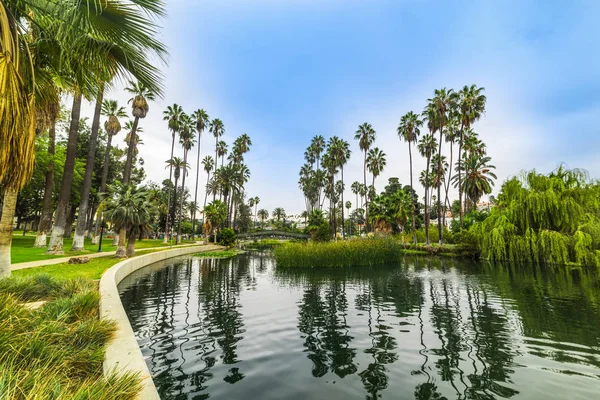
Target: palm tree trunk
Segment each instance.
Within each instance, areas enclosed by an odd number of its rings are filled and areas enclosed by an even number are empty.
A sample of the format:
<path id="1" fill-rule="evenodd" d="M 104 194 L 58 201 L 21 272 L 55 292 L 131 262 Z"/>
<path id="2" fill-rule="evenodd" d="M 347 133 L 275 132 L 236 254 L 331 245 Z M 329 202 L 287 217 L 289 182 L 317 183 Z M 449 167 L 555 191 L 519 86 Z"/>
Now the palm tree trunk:
<path id="1" fill-rule="evenodd" d="M 412 221 L 413 243 L 417 244 L 416 226 L 415 217 L 415 207 L 413 195 L 414 191 L 413 184 L 413 178 L 412 159 L 411 142 L 409 141 L 409 154 L 410 176 L 411 195 L 412 215 Z"/>
<path id="2" fill-rule="evenodd" d="M 459 201 L 460 205 L 459 210 L 459 216 L 460 228 L 463 229 L 463 203 L 462 199 L 463 195 L 462 190 L 462 171 L 461 167 L 462 155 L 462 151 L 464 136 L 463 131 L 464 133 L 464 125 L 465 124 L 461 123 L 461 127 L 459 144 L 458 161 L 458 177 Z"/>
<path id="3" fill-rule="evenodd" d="M 135 117 L 132 129 L 130 133 L 130 139 L 128 145 L 127 157 L 126 162 L 123 178 L 123 185 L 127 185 L 129 183 L 131 172 L 133 165 L 133 156 L 135 144 L 136 133 L 139 121 L 139 117 Z M 119 233 L 119 242 L 115 257 L 122 258 L 126 258 L 126 231 L 123 227 Z"/>
<path id="4" fill-rule="evenodd" d="M 368 189 L 366 183 L 366 160 L 367 152 L 365 148 L 364 154 L 364 158 L 363 162 L 364 168 L 364 172 L 363 176 L 364 180 L 364 185 L 366 189 L 365 200 L 365 232 L 368 232 L 369 230 L 368 208 Z"/>
<path id="5" fill-rule="evenodd" d="M 195 232 L 196 214 L 198 206 L 197 205 L 198 184 L 199 180 L 200 155 L 200 135 L 198 138 L 197 166 L 197 170 L 195 186 L 194 207 L 193 211 L 192 220 L 192 240 L 195 240 Z"/>
<path id="6" fill-rule="evenodd" d="M 429 232 L 429 204 L 428 200 L 429 192 L 429 174 L 430 160 L 430 156 L 427 157 L 426 170 L 425 193 L 425 208 L 424 212 L 425 218 L 425 229 L 426 245 L 428 246 L 430 245 Z"/>
<path id="7" fill-rule="evenodd" d="M 212 175 L 216 176 L 217 169 L 218 163 L 218 154 L 217 150 L 218 146 L 218 135 L 216 135 L 215 138 L 215 151 L 214 170 L 214 174 Z M 213 192 L 213 202 L 216 198 L 216 192 Z"/>
<path id="8" fill-rule="evenodd" d="M 115 258 L 125 258 L 127 257 L 126 244 L 127 238 L 126 229 L 122 227 L 119 231 L 118 238 L 117 249 L 115 254 Z"/>
<path id="9" fill-rule="evenodd" d="M 101 180 L 100 193 L 104 193 L 106 190 L 106 186 L 110 161 L 110 154 L 112 138 L 112 135 L 108 134 L 107 143 L 106 145 L 105 156 Z M 93 244 L 98 244 L 99 240 L 100 226 L 101 218 L 97 218 L 95 227 L 94 231 L 96 232 L 92 241 Z"/>
<path id="10" fill-rule="evenodd" d="M 52 219 L 52 211 L 51 207 L 54 183 L 54 166 L 56 123 L 56 119 L 54 119 L 50 122 L 49 131 L 49 143 L 48 148 L 49 162 L 47 168 L 45 182 L 44 194 L 42 212 L 34 246 L 36 248 L 45 248 L 47 244 L 47 239 L 46 234 Z"/>
<path id="11" fill-rule="evenodd" d="M 168 242 L 169 233 L 169 229 L 170 201 L 171 197 L 170 190 L 169 188 L 167 199 L 167 212 L 165 226 L 165 234 L 163 240 L 164 245 Z M 173 132 L 172 136 L 172 140 L 171 155 L 170 160 L 174 159 L 173 158 L 175 138 L 175 132 Z M 172 182 L 172 175 L 173 169 L 172 165 L 170 165 L 169 182 Z M 176 190 L 176 185 L 175 187 L 175 192 Z"/>
<path id="12" fill-rule="evenodd" d="M 129 233 L 128 236 L 126 252 L 126 257 L 131 257 L 135 255 L 135 244 L 137 235 L 133 234 L 134 233 Z"/>
<path id="13" fill-rule="evenodd" d="M 18 192 L 17 190 L 6 188 L 3 193 L 2 212 L 0 220 L 0 278 L 7 277 L 11 275 L 11 246 L 12 240 L 13 224 Z"/>
<path id="14" fill-rule="evenodd" d="M 73 102 L 65 162 L 62 183 L 56 211 L 55 223 L 53 224 L 51 236 L 47 252 L 47 254 L 63 254 L 63 239 L 65 231 L 65 226 L 67 218 L 68 205 L 70 199 L 73 180 L 78 137 L 79 135 L 79 127 L 82 98 L 81 93 L 76 92 L 73 98 Z"/>
<path id="15" fill-rule="evenodd" d="M 175 176 L 174 190 L 173 197 L 173 203 L 171 208 L 169 211 L 171 214 L 171 219 L 172 223 L 171 227 L 175 226 L 176 217 L 176 213 L 177 193 L 177 188 L 178 178 L 179 177 Z"/>
<path id="16" fill-rule="evenodd" d="M 453 143 L 451 140 L 450 145 L 450 159 L 449 166 L 448 179 L 445 185 L 445 205 L 449 211 L 450 209 L 451 211 L 451 205 L 449 201 L 449 192 L 452 175 L 452 171 L 453 151 Z M 445 227 L 446 213 L 443 214 L 444 227 Z"/>
<path id="17" fill-rule="evenodd" d="M 184 165 L 181 190 L 180 199 L 179 213 L 180 215 L 178 220 L 177 237 L 176 243 L 178 244 L 181 243 L 181 225 L 183 217 L 183 209 L 185 185 L 185 180 L 187 173 L 187 157 L 188 151 L 184 149 Z"/>
<path id="18" fill-rule="evenodd" d="M 344 206 L 345 208 L 344 199 L 344 185 L 343 168 L 343 164 L 341 167 L 341 177 L 342 185 L 341 202 L 342 200 L 341 210 L 342 216 L 341 214 L 342 230 L 342 239 L 345 239 L 345 235 L 344 216 Z"/>
<path id="19" fill-rule="evenodd" d="M 442 138 L 443 124 L 440 127 L 439 141 L 438 160 L 438 170 L 437 174 L 438 178 L 437 187 L 437 196 L 438 208 L 437 212 L 438 216 L 438 227 L 439 241 L 439 245 L 442 246 L 443 242 L 442 210 L 441 203 L 441 191 L 442 179 L 441 181 L 443 171 L 442 170 L 442 165 L 441 161 L 442 153 L 441 155 L 442 147 Z"/>
<path id="20" fill-rule="evenodd" d="M 84 250 L 84 238 L 86 227 L 86 218 L 88 210 L 94 164 L 96 155 L 97 139 L 99 129 L 101 109 L 103 99 L 104 83 L 101 83 L 98 91 L 90 135 L 88 153 L 86 163 L 86 168 L 84 177 L 78 216 L 74 239 L 72 243 L 71 251 L 80 251 Z"/>

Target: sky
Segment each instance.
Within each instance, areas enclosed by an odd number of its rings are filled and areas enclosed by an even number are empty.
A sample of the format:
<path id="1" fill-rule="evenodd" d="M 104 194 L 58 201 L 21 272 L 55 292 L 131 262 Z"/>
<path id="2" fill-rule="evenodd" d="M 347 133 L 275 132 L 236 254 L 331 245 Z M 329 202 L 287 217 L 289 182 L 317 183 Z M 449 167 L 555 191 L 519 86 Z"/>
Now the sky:
<path id="1" fill-rule="evenodd" d="M 375 144 L 387 154 L 387 166 L 374 183 L 380 192 L 390 177 L 398 177 L 403 184 L 409 184 L 408 146 L 397 138 L 396 129 L 401 116 L 410 111 L 421 112 L 436 88 L 458 88 L 473 84 L 484 87 L 488 101 L 484 117 L 472 127 L 487 146 L 498 176 L 494 194 L 506 178 L 533 168 L 547 173 L 561 164 L 588 170 L 592 177 L 600 177 L 599 134 L 600 96 L 600 28 L 596 19 L 600 12 L 600 0 L 563 0 L 444 1 L 440 0 L 232 0 L 204 1 L 168 0 L 162 35 L 170 53 L 168 65 L 163 66 L 165 92 L 162 98 L 151 103 L 149 115 L 139 124 L 144 127 L 142 154 L 148 179 L 157 183 L 169 177 L 164 163 L 170 156 L 171 135 L 161 114 L 167 106 L 177 102 L 188 114 L 201 107 L 212 117 L 222 119 L 227 133 L 222 139 L 231 144 L 236 137 L 246 132 L 254 143 L 245 160 L 252 174 L 247 186 L 247 195 L 260 197 L 259 208 L 283 207 L 289 215 L 302 212 L 305 203 L 297 182 L 305 149 L 314 135 L 339 136 L 351 144 L 352 156 L 344 172 L 347 188 L 354 180 L 362 180 L 362 155 L 353 136 L 359 124 L 369 121 L 377 132 Z M 201 140 L 201 156 L 214 153 L 214 138 L 205 132 Z M 105 96 L 126 103 L 128 96 L 117 86 Z M 188 188 L 193 192 L 196 167 L 194 147 Z M 425 167 L 425 161 L 416 155 L 414 162 L 415 178 Z M 345 199 L 355 202 L 353 194 L 347 189 Z M 83 112 L 92 117 L 91 105 Z M 200 183 L 207 178 L 201 171 Z M 183 156 L 180 147 L 174 155 Z"/>

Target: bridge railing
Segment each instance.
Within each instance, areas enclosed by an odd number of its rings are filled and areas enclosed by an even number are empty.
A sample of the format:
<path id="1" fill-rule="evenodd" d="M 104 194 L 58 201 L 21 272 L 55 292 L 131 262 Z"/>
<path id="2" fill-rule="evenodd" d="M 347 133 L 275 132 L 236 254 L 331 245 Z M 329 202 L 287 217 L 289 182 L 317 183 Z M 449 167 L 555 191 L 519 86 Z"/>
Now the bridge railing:
<path id="1" fill-rule="evenodd" d="M 309 238 L 308 234 L 292 232 L 280 231 L 272 230 L 274 231 L 262 231 L 238 234 L 238 239 L 251 239 L 268 238 L 275 237 L 293 239 L 298 239 L 305 240 Z"/>

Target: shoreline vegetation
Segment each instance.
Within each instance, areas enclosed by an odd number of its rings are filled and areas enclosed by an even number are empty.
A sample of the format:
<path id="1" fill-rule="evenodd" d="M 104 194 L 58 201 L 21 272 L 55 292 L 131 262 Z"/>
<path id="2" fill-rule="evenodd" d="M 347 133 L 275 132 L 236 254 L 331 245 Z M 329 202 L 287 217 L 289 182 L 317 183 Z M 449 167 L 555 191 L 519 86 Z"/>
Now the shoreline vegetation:
<path id="1" fill-rule="evenodd" d="M 371 266 L 395 263 L 403 256 L 408 254 L 423 255 L 433 255 L 455 257 L 474 257 L 473 252 L 461 245 L 448 245 L 441 247 L 437 246 L 417 245 L 402 242 L 395 237 L 374 237 L 372 238 L 355 238 L 342 241 L 300 243 L 302 242 L 288 242 L 274 248 L 274 256 L 278 267 L 303 267 L 307 268 L 320 267 L 334 267 Z"/>
<path id="2" fill-rule="evenodd" d="M 137 375 L 126 373 L 120 376 L 113 373 L 103 374 L 103 363 L 106 344 L 114 334 L 115 326 L 113 322 L 99 319 L 99 294 L 96 283 L 89 279 L 59 279 L 43 273 L 33 276 L 8 278 L 0 280 L 0 348 L 1 391 L 6 398 L 58 398 L 129 399 L 134 398 L 141 388 L 141 381 Z M 42 305 L 37 308 L 28 307 L 27 302 L 42 301 Z"/>

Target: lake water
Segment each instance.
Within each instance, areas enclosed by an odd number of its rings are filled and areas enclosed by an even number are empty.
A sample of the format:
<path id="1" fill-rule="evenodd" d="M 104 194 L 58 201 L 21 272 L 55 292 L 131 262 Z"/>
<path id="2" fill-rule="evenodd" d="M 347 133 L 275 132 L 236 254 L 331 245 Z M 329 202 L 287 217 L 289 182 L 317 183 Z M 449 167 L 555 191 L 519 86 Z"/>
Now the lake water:
<path id="1" fill-rule="evenodd" d="M 162 399 L 504 399 L 600 399 L 600 285 L 596 273 L 558 269 L 492 266 L 456 260 L 406 258 L 401 264 L 382 267 L 327 270 L 277 269 L 268 253 L 251 253 L 224 261 L 191 257 L 174 259 L 142 269 L 120 283 L 121 297 Z"/>

